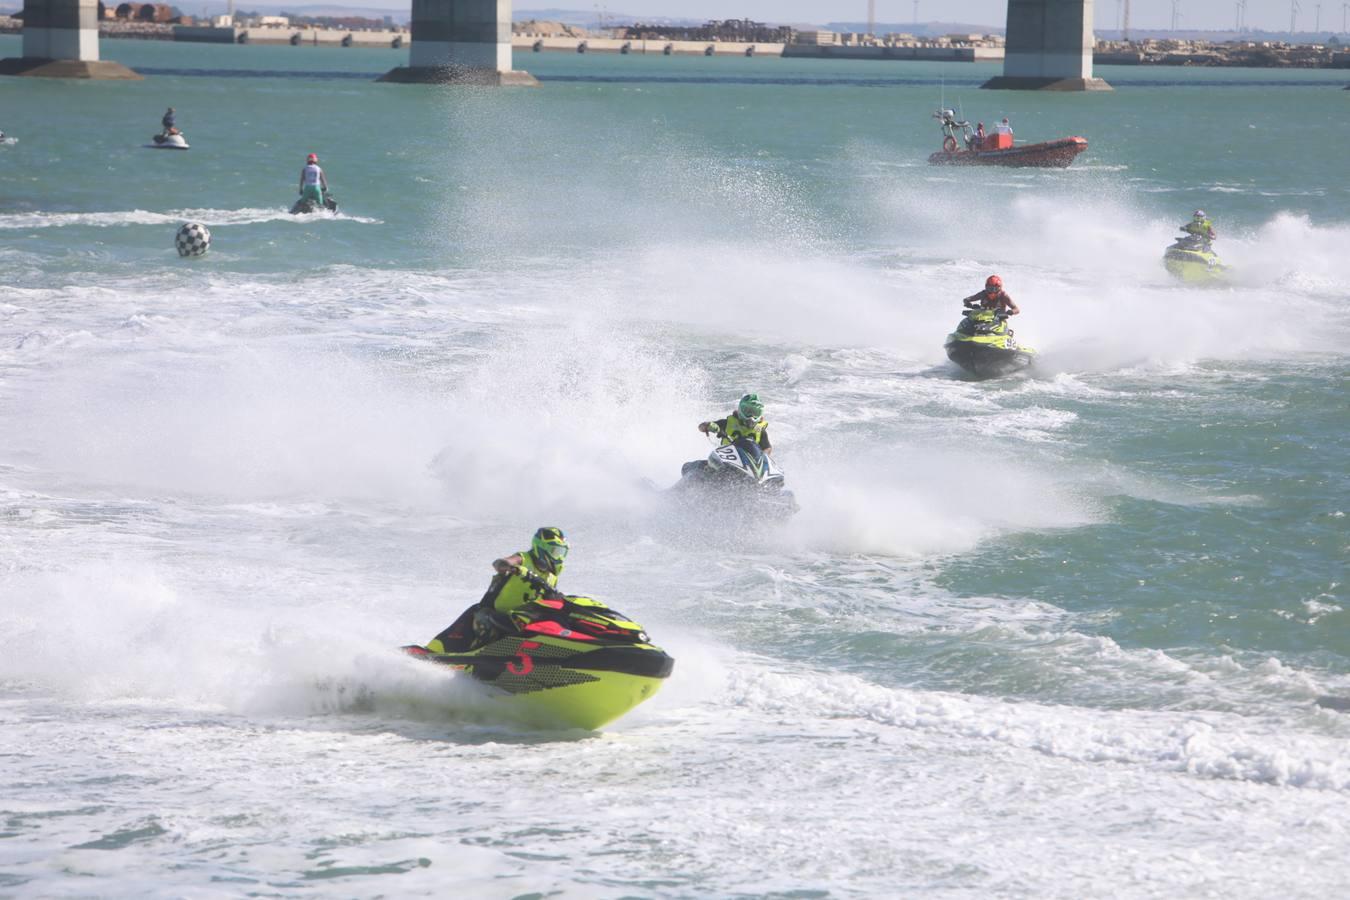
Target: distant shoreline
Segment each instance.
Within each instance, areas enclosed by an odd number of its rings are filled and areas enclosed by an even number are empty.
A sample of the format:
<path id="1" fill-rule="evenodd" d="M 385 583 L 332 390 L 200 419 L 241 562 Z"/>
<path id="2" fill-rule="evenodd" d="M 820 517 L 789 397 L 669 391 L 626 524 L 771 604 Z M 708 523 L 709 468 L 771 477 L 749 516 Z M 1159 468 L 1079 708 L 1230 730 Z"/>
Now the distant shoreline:
<path id="1" fill-rule="evenodd" d="M 887 45 L 723 42 L 664 39 L 635 39 L 517 34 L 511 38 L 514 51 L 587 54 L 774 57 L 778 58 L 893 61 L 998 62 L 1004 58 L 1003 47 L 975 45 Z M 1093 57 L 1096 65 L 1270 69 L 1350 69 L 1350 46 L 1249 41 L 1220 43 L 1151 39 L 1137 42 L 1099 41 Z M 100 38 L 220 43 L 308 46 L 348 46 L 404 50 L 413 42 L 409 30 L 401 28 L 368 31 L 304 26 L 272 27 L 224 27 L 175 25 L 145 22 L 103 21 L 99 23 Z M 0 34 L 22 34 L 22 20 L 0 15 Z"/>

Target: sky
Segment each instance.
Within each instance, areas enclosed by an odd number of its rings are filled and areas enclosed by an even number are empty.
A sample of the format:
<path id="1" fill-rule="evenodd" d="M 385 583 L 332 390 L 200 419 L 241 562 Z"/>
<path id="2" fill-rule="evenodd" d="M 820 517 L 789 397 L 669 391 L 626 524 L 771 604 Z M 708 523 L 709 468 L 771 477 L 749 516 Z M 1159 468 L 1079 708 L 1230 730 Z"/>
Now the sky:
<path id="1" fill-rule="evenodd" d="M 866 21 L 867 0 L 606 0 L 602 3 L 559 0 L 514 0 L 515 9 L 548 8 L 593 9 L 600 5 L 611 11 L 637 15 L 659 15 L 695 18 L 749 18 L 761 21 L 787 22 Z M 918 21 L 936 20 L 1001 26 L 1006 19 L 1006 0 L 918 0 Z M 1236 0 L 1179 0 L 1179 27 L 1186 29 L 1232 29 L 1236 23 Z M 1249 27 L 1278 31 L 1290 29 L 1290 0 L 1247 0 L 1246 23 Z M 1300 0 L 1302 10 L 1297 18 L 1299 31 L 1313 31 L 1319 2 L 1322 31 L 1341 30 L 1343 0 Z M 1145 28 L 1170 28 L 1173 0 L 1131 0 L 1131 26 Z M 914 21 L 914 0 L 876 0 L 878 22 L 905 23 Z M 1096 27 L 1102 30 L 1116 28 L 1119 0 L 1095 0 Z"/>

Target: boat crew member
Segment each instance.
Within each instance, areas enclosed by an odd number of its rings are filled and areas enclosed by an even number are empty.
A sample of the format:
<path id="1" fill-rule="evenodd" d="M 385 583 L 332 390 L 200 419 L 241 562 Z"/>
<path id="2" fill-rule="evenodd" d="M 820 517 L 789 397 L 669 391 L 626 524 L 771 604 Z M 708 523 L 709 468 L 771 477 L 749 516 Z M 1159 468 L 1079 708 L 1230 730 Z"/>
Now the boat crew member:
<path id="1" fill-rule="evenodd" d="M 973 141 L 973 148 L 977 150 L 982 148 L 986 135 L 984 126 L 982 122 L 978 122 Z"/>
<path id="2" fill-rule="evenodd" d="M 452 624 L 425 646 L 433 653 L 464 652 L 492 641 L 513 629 L 509 614 L 525 604 L 541 598 L 555 589 L 568 552 L 569 547 L 561 528 L 547 526 L 538 528 L 533 536 L 530 548 L 493 561 L 495 573 L 487 591 L 479 602 L 464 611 Z"/>
<path id="3" fill-rule="evenodd" d="M 175 112 L 174 107 L 168 107 L 161 120 L 162 128 L 162 134 L 166 136 L 177 134 L 179 133 L 176 127 Z"/>
<path id="4" fill-rule="evenodd" d="M 302 199 L 307 199 L 314 203 L 317 208 L 321 209 L 324 205 L 324 198 L 329 188 L 323 171 L 318 164 L 319 160 L 316 154 L 310 153 L 302 170 L 300 177 L 299 191 Z"/>
<path id="5" fill-rule="evenodd" d="M 1013 131 L 1010 125 L 1008 117 L 1004 117 L 995 127 L 995 134 L 1006 134 L 1013 137 Z"/>
<path id="6" fill-rule="evenodd" d="M 1009 315 L 1019 314 L 1020 310 L 1003 288 L 1003 282 L 999 275 L 995 274 L 988 277 L 983 290 L 964 299 L 962 304 L 969 309 L 979 308 L 999 312 L 1005 312 Z"/>
<path id="7" fill-rule="evenodd" d="M 1198 209 L 1193 212 L 1192 220 L 1181 227 L 1181 230 L 1200 239 L 1207 245 L 1217 238 L 1217 234 L 1212 223 L 1203 210 Z"/>
<path id="8" fill-rule="evenodd" d="M 711 433 L 721 438 L 721 446 L 727 446 L 742 438 L 752 438 L 766 454 L 772 454 L 772 447 L 767 431 L 767 422 L 763 417 L 764 405 L 755 393 L 743 395 L 734 411 L 723 419 L 702 422 L 698 426 L 699 431 L 706 434 Z"/>

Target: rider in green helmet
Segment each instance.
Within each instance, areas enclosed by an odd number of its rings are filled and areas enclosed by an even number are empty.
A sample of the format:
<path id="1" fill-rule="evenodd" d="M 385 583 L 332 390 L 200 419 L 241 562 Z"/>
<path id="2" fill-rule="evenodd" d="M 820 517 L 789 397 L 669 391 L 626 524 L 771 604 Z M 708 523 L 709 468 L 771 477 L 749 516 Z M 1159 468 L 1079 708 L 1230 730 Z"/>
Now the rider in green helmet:
<path id="1" fill-rule="evenodd" d="M 738 403 L 737 408 L 725 418 L 699 423 L 698 430 L 703 433 L 711 433 L 721 438 L 721 446 L 726 446 L 743 437 L 753 438 L 767 455 L 772 453 L 772 447 L 767 431 L 767 421 L 763 418 L 764 406 L 757 394 L 751 393 L 743 396 Z"/>
<path id="2" fill-rule="evenodd" d="M 495 573 L 487 591 L 479 602 L 467 610 L 448 628 L 425 646 L 434 653 L 462 652 L 487 643 L 511 630 L 509 614 L 523 605 L 554 591 L 563 568 L 569 546 L 562 529 L 546 525 L 537 529 L 532 538 L 530 548 L 493 561 Z"/>

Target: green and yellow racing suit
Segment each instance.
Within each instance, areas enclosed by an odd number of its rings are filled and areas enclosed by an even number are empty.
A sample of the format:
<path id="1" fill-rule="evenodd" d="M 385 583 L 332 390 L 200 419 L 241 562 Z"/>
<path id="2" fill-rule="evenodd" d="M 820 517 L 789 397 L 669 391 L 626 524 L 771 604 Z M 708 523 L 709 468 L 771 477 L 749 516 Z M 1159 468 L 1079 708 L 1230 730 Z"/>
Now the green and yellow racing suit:
<path id="1" fill-rule="evenodd" d="M 497 575 L 482 601 L 482 605 L 491 605 L 496 611 L 508 614 L 526 603 L 540 598 L 544 593 L 544 589 L 513 572 L 505 575 Z M 522 567 L 535 576 L 541 579 L 551 588 L 557 588 L 558 574 L 547 572 L 539 566 L 529 551 L 523 551 L 516 554 L 522 559 Z"/>
<path id="2" fill-rule="evenodd" d="M 711 422 L 721 439 L 721 446 L 727 446 L 742 438 L 749 438 L 756 442 L 765 453 L 773 449 L 767 433 L 767 420 L 762 417 L 758 418 L 754 423 L 748 425 L 741 420 L 739 416 L 734 413 L 725 418 Z"/>
<path id="3" fill-rule="evenodd" d="M 485 607 L 502 614 L 508 615 L 526 603 L 539 598 L 544 594 L 544 589 L 513 572 L 496 574 L 482 600 L 465 610 L 454 623 L 425 645 L 433 653 L 446 653 L 465 652 L 493 638 L 497 625 L 490 625 L 485 633 L 479 633 L 480 621 Z M 529 551 L 516 553 L 522 560 L 521 566 L 552 588 L 556 588 L 559 575 L 545 572 L 539 567 Z"/>

